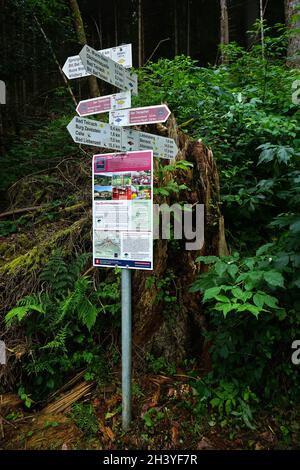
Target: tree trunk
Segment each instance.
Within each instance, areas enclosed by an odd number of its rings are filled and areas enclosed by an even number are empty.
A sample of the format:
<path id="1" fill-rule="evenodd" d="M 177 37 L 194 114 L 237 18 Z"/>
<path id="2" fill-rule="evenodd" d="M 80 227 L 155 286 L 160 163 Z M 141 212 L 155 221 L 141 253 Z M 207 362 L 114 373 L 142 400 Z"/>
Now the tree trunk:
<path id="1" fill-rule="evenodd" d="M 300 0 L 285 0 L 285 8 L 286 26 L 291 30 L 296 29 L 300 30 Z M 287 53 L 287 62 L 291 67 L 300 68 L 300 33 L 295 31 L 295 32 L 291 34 L 289 41 Z"/>
<path id="2" fill-rule="evenodd" d="M 229 22 L 228 17 L 227 0 L 220 0 L 221 17 L 220 24 L 220 43 L 222 47 L 223 46 L 229 43 Z M 224 55 L 223 48 L 221 47 L 221 63 L 224 63 L 225 58 Z"/>
<path id="3" fill-rule="evenodd" d="M 178 47 L 178 19 L 177 4 L 177 0 L 175 0 L 174 5 L 174 48 L 175 56 L 178 55 L 179 50 Z"/>
<path id="4" fill-rule="evenodd" d="M 79 44 L 83 46 L 87 44 L 87 41 L 85 32 L 82 18 L 78 4 L 77 0 L 69 0 L 69 4 L 71 9 L 75 28 Z M 100 93 L 97 80 L 95 76 L 89 76 L 88 79 L 90 93 L 91 97 L 96 97 L 100 96 Z"/>
<path id="5" fill-rule="evenodd" d="M 178 184 L 186 184 L 190 191 L 181 192 L 180 199 L 190 204 L 205 204 L 204 244 L 199 251 L 186 251 L 185 240 L 172 241 L 159 239 L 154 244 L 154 271 L 150 274 L 144 271 L 135 271 L 133 277 L 133 340 L 136 351 L 143 350 L 157 356 L 163 356 L 170 361 L 179 363 L 182 359 L 191 355 L 202 356 L 204 343 L 205 319 L 202 311 L 200 294 L 190 294 L 189 289 L 199 273 L 206 270 L 206 266 L 195 263 L 195 258 L 200 255 L 228 255 L 224 231 L 224 221 L 220 211 L 219 179 L 216 165 L 213 158 L 212 152 L 201 143 L 192 141 L 184 134 L 178 130 L 175 119 L 170 117 L 168 130 L 163 134 L 176 139 L 180 151 L 176 160 L 187 160 L 193 163 L 193 169 L 176 173 L 175 177 Z M 169 206 L 179 201 L 178 196 L 166 198 Z M 167 172 L 165 176 L 166 181 L 175 175 Z M 177 299 L 172 302 L 168 302 L 170 295 Z M 164 201 L 155 200 L 158 205 Z"/>
<path id="6" fill-rule="evenodd" d="M 187 0 L 187 55 L 190 55 L 190 24 L 191 20 L 190 15 L 190 0 Z"/>

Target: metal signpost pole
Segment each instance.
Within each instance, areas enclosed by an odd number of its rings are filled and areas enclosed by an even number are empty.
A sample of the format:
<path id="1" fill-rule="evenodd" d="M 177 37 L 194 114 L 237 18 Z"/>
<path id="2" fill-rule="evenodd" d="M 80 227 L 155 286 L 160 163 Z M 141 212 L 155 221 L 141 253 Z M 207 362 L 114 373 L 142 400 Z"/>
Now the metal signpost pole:
<path id="1" fill-rule="evenodd" d="M 132 332 L 131 323 L 131 274 L 130 269 L 121 269 L 121 290 L 122 312 L 122 425 L 124 431 L 128 430 L 131 420 L 131 370 L 132 366 L 131 361 L 131 330 Z"/>

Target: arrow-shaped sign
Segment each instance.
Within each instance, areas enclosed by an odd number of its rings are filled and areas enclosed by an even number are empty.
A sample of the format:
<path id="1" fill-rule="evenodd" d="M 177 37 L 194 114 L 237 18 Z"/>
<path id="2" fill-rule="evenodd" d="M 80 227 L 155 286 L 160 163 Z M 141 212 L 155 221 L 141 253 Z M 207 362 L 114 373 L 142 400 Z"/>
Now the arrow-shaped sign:
<path id="1" fill-rule="evenodd" d="M 80 101 L 76 109 L 79 116 L 86 116 L 90 115 L 103 113 L 111 110 L 115 110 L 127 108 L 130 108 L 131 104 L 131 95 L 130 91 L 104 96 L 96 98 Z"/>
<path id="2" fill-rule="evenodd" d="M 137 94 L 137 75 L 132 73 L 121 65 L 90 47 L 85 45 L 79 54 L 84 67 L 87 72 L 123 90 L 130 90 L 133 94 Z"/>
<path id="3" fill-rule="evenodd" d="M 82 118 L 75 116 L 67 127 L 72 138 L 76 143 L 98 147 L 102 147 L 121 151 L 144 150 L 152 150 L 155 157 L 168 159 L 172 159 L 176 157 L 178 150 L 174 140 L 172 139 L 130 129 L 125 129 L 118 126 L 112 126 L 108 124 L 90 119 Z"/>
<path id="4" fill-rule="evenodd" d="M 122 111 L 111 111 L 110 114 L 109 121 L 111 125 L 126 126 L 141 125 L 145 124 L 166 122 L 171 113 L 168 107 L 164 104 L 161 105 L 144 107 L 130 109 L 126 109 Z"/>
<path id="5" fill-rule="evenodd" d="M 119 46 L 112 48 L 105 49 L 98 51 L 100 53 L 108 57 L 121 65 L 126 68 L 132 68 L 132 44 L 124 44 L 126 45 Z M 85 77 L 91 75 L 85 69 L 79 56 L 79 55 L 68 57 L 65 63 L 62 70 L 68 79 L 73 79 Z"/>

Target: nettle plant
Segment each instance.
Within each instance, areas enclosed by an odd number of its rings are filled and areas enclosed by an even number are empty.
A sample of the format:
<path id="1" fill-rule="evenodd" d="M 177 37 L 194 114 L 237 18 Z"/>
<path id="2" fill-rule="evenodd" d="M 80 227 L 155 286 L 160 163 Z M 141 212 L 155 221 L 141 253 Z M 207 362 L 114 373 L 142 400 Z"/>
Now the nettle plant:
<path id="1" fill-rule="evenodd" d="M 212 369 L 210 382 L 217 386 L 222 379 L 230 383 L 235 379 L 241 389 L 247 388 L 262 400 L 273 398 L 281 403 L 299 398 L 298 375 L 290 360 L 291 338 L 300 336 L 300 325 L 299 292 L 292 285 L 299 256 L 295 252 L 286 252 L 287 234 L 283 233 L 283 240 L 266 244 L 257 250 L 255 256 L 242 258 L 238 253 L 222 258 L 212 256 L 196 258 L 198 262 L 210 265 L 208 272 L 200 275 L 193 285 L 190 291 L 202 293 L 208 325 L 208 330 L 205 334 L 212 361 Z M 274 391 L 278 392 L 274 398 Z"/>
<path id="2" fill-rule="evenodd" d="M 221 313 L 226 318 L 229 312 L 249 312 L 257 318 L 264 312 L 274 312 L 279 318 L 283 318 L 286 314 L 285 309 L 279 306 L 278 299 L 276 295 L 277 290 L 284 287 L 284 279 L 281 273 L 273 267 L 274 258 L 267 254 L 263 254 L 263 247 L 257 251 L 256 256 L 242 259 L 237 252 L 232 256 L 220 258 L 215 256 L 200 256 L 195 261 L 211 265 L 211 269 L 200 277 L 192 286 L 191 291 L 195 292 L 199 291 L 203 292 L 203 302 L 208 303 L 211 308 Z"/>
<path id="3" fill-rule="evenodd" d="M 25 333 L 28 343 L 28 352 L 22 359 L 23 371 L 21 384 L 24 390 L 32 391 L 33 399 L 43 397 L 63 383 L 67 374 L 72 373 L 76 370 L 86 369 L 85 380 L 92 380 L 98 377 L 103 378 L 107 372 L 107 367 L 103 351 L 99 346 L 99 340 L 105 328 L 112 322 L 116 322 L 115 317 L 119 317 L 120 308 L 119 277 L 113 282 L 101 282 L 95 290 L 91 278 L 81 274 L 90 257 L 90 253 L 83 253 L 70 261 L 66 260 L 62 252 L 56 251 L 49 259 L 39 277 L 40 289 L 38 293 L 20 299 L 17 305 L 6 314 L 5 321 L 8 330 L 20 325 Z"/>

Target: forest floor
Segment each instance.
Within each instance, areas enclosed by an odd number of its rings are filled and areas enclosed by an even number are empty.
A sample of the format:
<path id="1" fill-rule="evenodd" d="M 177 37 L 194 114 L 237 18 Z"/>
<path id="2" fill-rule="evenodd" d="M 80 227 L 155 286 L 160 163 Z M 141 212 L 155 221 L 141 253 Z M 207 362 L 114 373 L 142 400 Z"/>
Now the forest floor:
<path id="1" fill-rule="evenodd" d="M 146 375 L 133 382 L 133 417 L 131 429 L 126 433 L 122 431 L 121 420 L 121 400 L 120 383 L 118 379 L 108 386 L 95 388 L 84 396 L 80 402 L 67 407 L 63 412 L 54 412 L 55 408 L 47 407 L 39 411 L 26 410 L 17 396 L 1 396 L 2 420 L 0 417 L 0 449 L 5 450 L 119 450 L 134 449 L 157 450 L 166 449 L 213 450 L 263 450 L 299 448 L 299 434 L 284 431 L 268 412 L 257 419 L 253 430 L 238 426 L 229 418 L 224 428 L 217 424 L 213 414 L 195 417 L 193 388 L 188 377 L 183 374 L 171 377 L 163 375 Z M 63 394 L 54 403 L 66 401 Z M 275 417 L 278 410 L 274 410 Z M 7 405 L 3 405 L 7 400 Z"/>

